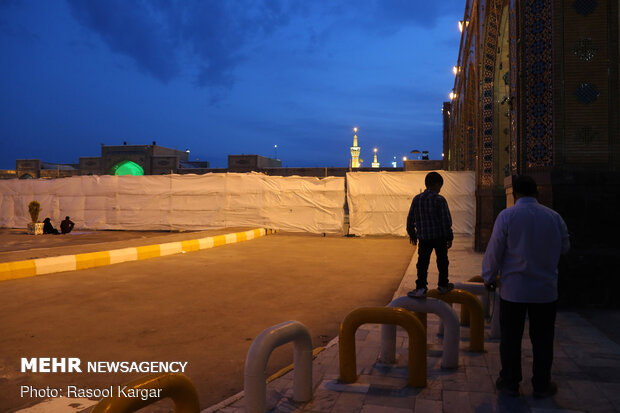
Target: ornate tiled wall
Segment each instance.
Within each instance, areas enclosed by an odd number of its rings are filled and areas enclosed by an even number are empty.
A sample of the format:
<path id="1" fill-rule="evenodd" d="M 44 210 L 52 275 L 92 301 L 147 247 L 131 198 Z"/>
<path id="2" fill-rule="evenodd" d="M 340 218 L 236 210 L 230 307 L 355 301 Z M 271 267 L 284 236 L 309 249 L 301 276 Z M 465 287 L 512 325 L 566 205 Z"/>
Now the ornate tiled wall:
<path id="1" fill-rule="evenodd" d="M 510 83 L 510 146 L 509 151 L 510 167 L 510 172 L 513 176 L 519 173 L 519 169 L 518 165 L 519 159 L 518 112 L 518 65 L 518 52 L 517 41 L 518 37 L 517 24 L 517 0 L 511 0 L 509 10 L 509 28 L 510 38 L 509 42 L 510 66 L 510 75 L 509 79 Z"/>
<path id="2" fill-rule="evenodd" d="M 482 186 L 492 187 L 495 183 L 494 170 L 494 83 L 495 74 L 496 58 L 498 45 L 499 27 L 503 5 L 503 0 L 487 1 L 487 12 L 483 50 L 482 79 L 482 132 L 480 149 L 481 159 L 481 164 L 479 176 L 479 181 Z"/>
<path id="3" fill-rule="evenodd" d="M 522 150 L 525 160 L 525 167 L 530 168 L 553 166 L 553 110 L 552 53 L 552 0 L 527 0 L 522 3 L 523 11 L 522 15 L 523 21 L 523 62 L 522 71 L 525 75 L 522 89 L 524 96 L 520 104 L 523 111 L 523 125 L 524 130 Z"/>

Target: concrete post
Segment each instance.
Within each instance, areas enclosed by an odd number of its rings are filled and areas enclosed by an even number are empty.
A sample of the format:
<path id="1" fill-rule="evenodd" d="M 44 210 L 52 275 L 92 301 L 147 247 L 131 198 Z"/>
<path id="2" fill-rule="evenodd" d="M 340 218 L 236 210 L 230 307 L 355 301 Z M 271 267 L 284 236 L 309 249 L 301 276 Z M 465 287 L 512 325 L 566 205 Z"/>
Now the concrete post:
<path id="1" fill-rule="evenodd" d="M 404 296 L 396 299 L 391 302 L 387 307 L 397 307 L 412 311 L 437 314 L 445 324 L 445 335 L 443 344 L 442 367 L 448 369 L 458 368 L 458 355 L 460 336 L 460 329 L 457 315 L 447 302 L 431 298 L 421 299 L 411 298 Z M 396 336 L 396 325 L 382 325 L 382 337 L 380 359 L 386 363 L 395 363 Z"/>
<path id="2" fill-rule="evenodd" d="M 427 297 L 436 298 L 449 303 L 458 303 L 469 308 L 471 322 L 470 333 L 470 351 L 475 352 L 484 352 L 484 316 L 482 306 L 479 299 L 474 295 L 467 291 L 455 289 L 443 294 L 439 294 L 437 290 L 435 289 L 427 291 Z"/>
<path id="3" fill-rule="evenodd" d="M 275 348 L 292 341 L 294 342 L 294 400 L 300 402 L 308 402 L 312 397 L 312 343 L 310 334 L 306 326 L 297 321 L 288 321 L 269 328 L 260 333 L 253 342 L 246 357 L 244 373 L 244 390 L 246 413 L 264 413 L 266 409 L 266 373 L 267 363 L 270 355 Z"/>
<path id="4" fill-rule="evenodd" d="M 477 296 L 480 300 L 485 313 L 486 318 L 490 315 L 489 313 L 488 290 L 487 292 L 485 285 L 478 282 L 455 282 L 455 289 L 459 289 L 463 290 L 468 291 Z M 461 306 L 461 325 L 469 326 L 470 322 L 469 318 L 469 311 L 465 306 Z"/>

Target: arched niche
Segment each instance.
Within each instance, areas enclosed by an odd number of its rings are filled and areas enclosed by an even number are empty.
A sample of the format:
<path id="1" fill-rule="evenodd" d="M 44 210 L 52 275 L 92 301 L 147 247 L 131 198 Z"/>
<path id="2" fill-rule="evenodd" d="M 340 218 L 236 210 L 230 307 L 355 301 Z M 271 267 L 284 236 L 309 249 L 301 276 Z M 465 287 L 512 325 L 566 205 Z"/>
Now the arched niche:
<path id="1" fill-rule="evenodd" d="M 111 175 L 119 175 L 117 176 L 125 175 L 140 176 L 144 175 L 144 171 L 142 167 L 136 163 L 128 160 L 125 160 L 120 162 L 113 166 L 110 172 Z"/>

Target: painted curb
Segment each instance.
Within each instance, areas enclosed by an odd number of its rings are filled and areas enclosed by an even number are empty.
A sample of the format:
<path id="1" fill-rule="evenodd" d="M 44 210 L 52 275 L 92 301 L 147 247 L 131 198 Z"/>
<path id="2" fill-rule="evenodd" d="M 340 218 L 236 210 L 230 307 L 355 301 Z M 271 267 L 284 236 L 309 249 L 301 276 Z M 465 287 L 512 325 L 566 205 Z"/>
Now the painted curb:
<path id="1" fill-rule="evenodd" d="M 259 228 L 243 232 L 232 233 L 191 240 L 189 240 L 104 251 L 26 260 L 0 263 L 0 281 L 30 277 L 59 272 L 80 270 L 131 261 L 141 260 L 182 253 L 207 249 L 223 245 L 246 241 L 277 232 L 272 229 Z"/>

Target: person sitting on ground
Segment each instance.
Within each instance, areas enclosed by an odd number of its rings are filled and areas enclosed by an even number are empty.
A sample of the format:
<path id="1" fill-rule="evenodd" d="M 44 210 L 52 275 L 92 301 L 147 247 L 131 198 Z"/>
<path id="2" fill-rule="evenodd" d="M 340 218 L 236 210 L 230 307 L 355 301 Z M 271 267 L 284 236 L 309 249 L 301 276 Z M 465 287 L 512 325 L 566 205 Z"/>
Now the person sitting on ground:
<path id="1" fill-rule="evenodd" d="M 43 230 L 43 234 L 55 234 L 55 235 L 59 233 L 57 229 L 54 228 L 49 217 L 48 217 L 42 222 L 44 223 Z"/>
<path id="2" fill-rule="evenodd" d="M 438 286 L 437 290 L 439 294 L 444 294 L 454 289 L 454 284 L 449 282 L 448 271 L 449 264 L 448 255 L 448 249 L 452 247 L 453 236 L 451 215 L 446 199 L 439 194 L 443 184 L 443 177 L 438 172 L 429 172 L 425 178 L 426 190 L 413 198 L 407 220 L 407 230 L 411 243 L 418 246 L 418 255 L 416 288 L 406 295 L 413 298 L 425 298 L 427 291 L 427 277 L 431 253 L 434 248 L 437 259 L 438 277 Z"/>
<path id="3" fill-rule="evenodd" d="M 71 221 L 69 216 L 66 216 L 65 220 L 62 221 L 60 225 L 62 235 L 63 234 L 67 234 L 71 232 L 74 227 L 75 223 Z"/>

